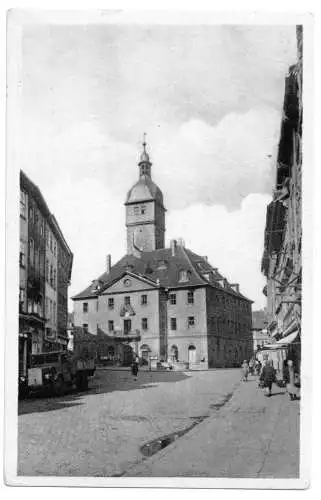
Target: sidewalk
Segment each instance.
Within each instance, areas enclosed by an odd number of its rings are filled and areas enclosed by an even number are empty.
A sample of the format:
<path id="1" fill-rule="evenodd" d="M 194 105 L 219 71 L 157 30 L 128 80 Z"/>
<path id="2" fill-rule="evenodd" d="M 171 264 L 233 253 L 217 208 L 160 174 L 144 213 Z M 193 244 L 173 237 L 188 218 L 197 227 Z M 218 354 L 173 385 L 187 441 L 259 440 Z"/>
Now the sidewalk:
<path id="1" fill-rule="evenodd" d="M 257 387 L 257 382 L 252 378 L 249 382 L 241 384 L 227 404 L 185 435 L 155 455 L 126 472 L 125 476 L 181 477 L 262 478 L 299 478 L 299 401 L 290 401 L 284 390 L 274 386 L 274 395 L 270 398 L 265 397 L 263 391 Z"/>

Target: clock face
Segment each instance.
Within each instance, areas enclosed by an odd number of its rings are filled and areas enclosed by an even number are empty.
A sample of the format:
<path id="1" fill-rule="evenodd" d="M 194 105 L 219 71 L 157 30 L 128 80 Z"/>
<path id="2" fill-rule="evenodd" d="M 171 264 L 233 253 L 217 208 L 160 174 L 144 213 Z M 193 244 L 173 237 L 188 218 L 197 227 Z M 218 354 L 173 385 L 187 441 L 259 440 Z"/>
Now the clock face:
<path id="1" fill-rule="evenodd" d="M 125 279 L 124 282 L 124 286 L 128 287 L 131 286 L 131 280 L 129 279 Z"/>

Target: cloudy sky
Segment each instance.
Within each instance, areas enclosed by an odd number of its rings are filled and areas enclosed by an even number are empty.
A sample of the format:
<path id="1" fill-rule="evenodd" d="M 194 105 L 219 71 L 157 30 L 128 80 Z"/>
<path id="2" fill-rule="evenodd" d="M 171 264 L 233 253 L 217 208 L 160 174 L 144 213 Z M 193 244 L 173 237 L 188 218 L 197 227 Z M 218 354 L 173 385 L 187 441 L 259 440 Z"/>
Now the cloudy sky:
<path id="1" fill-rule="evenodd" d="M 147 140 L 152 163 L 152 177 L 163 190 L 167 214 L 166 240 L 181 236 L 192 250 L 208 257 L 212 264 L 234 282 L 239 282 L 244 293 L 255 302 L 254 309 L 264 306 L 263 281 L 260 271 L 266 205 L 271 199 L 285 78 L 289 65 L 296 61 L 295 26 L 237 26 L 128 24 L 64 25 L 38 23 L 26 25 L 23 30 L 21 89 L 22 102 L 20 119 L 23 130 L 20 165 L 42 191 L 58 221 L 74 254 L 74 264 L 70 295 L 79 292 L 104 270 L 106 254 L 111 252 L 113 263 L 125 253 L 125 214 L 123 205 L 127 191 L 138 177 L 137 161 L 140 151 L 143 132 L 147 132 Z"/>

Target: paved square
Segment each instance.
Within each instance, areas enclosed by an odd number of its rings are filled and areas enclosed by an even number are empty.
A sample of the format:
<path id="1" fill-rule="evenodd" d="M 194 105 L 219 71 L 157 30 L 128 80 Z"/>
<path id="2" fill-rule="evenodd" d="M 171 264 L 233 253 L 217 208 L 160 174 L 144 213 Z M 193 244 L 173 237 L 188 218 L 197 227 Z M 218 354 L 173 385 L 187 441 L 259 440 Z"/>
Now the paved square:
<path id="1" fill-rule="evenodd" d="M 147 442 L 170 433 L 183 430 L 195 423 L 198 418 L 207 416 L 216 411 L 218 407 L 240 382 L 241 369 L 223 369 L 204 372 L 156 372 L 140 371 L 136 381 L 129 371 L 99 370 L 88 393 L 71 393 L 59 398 L 34 398 L 19 402 L 18 474 L 25 475 L 86 476 L 116 476 L 124 474 L 128 468 L 140 463 L 144 458 L 140 451 L 140 446 Z"/>

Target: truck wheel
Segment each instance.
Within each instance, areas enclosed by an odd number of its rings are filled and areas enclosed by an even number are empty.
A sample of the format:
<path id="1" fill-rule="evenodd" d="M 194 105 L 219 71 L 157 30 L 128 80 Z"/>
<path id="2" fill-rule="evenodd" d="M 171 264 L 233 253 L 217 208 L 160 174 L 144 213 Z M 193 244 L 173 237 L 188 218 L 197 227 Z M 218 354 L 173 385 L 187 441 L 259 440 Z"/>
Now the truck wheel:
<path id="1" fill-rule="evenodd" d="M 55 396 L 61 396 L 64 394 L 65 390 L 65 386 L 63 378 L 61 376 L 54 382 L 53 387 L 53 392 Z"/>

